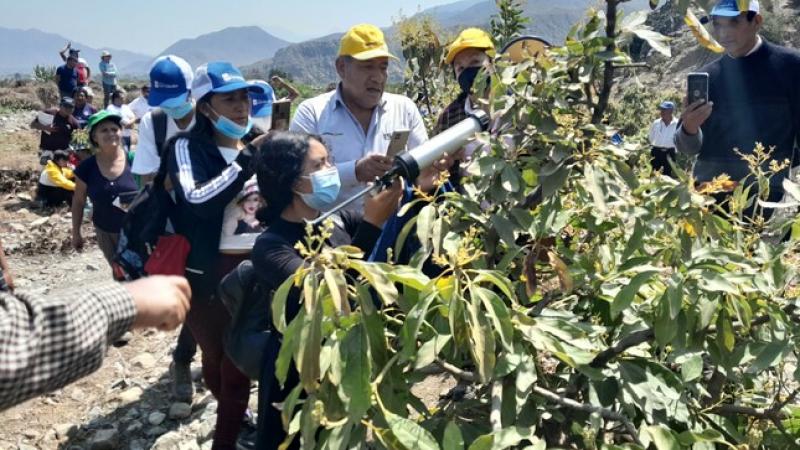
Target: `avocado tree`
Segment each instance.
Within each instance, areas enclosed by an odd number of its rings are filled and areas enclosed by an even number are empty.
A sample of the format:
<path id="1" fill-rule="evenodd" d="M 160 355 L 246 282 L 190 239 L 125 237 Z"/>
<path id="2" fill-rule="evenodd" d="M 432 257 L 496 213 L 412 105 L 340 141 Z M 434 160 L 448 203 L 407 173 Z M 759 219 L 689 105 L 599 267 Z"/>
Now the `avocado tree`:
<path id="1" fill-rule="evenodd" d="M 389 263 L 366 262 L 357 248 L 324 246 L 325 234 L 310 237 L 299 249 L 308 263 L 274 293 L 272 304 L 273 327 L 284 336 L 275 375 L 284 384 L 293 366 L 301 379 L 280 406 L 288 443 L 297 439 L 304 448 L 472 449 L 531 448 L 645 449 L 784 448 L 793 445 L 798 423 L 793 403 L 800 389 L 796 358 L 798 334 L 796 240 L 779 238 L 798 227 L 788 215 L 775 214 L 771 221 L 746 213 L 749 206 L 764 212 L 769 177 L 784 166 L 784 161 L 769 161 L 769 149 L 759 148 L 747 157 L 752 169 L 751 182 L 738 184 L 727 206 L 715 204 L 712 195 L 729 187 L 725 176 L 699 188 L 678 168 L 676 180 L 629 163 L 638 146 L 610 144 L 611 126 L 595 121 L 597 74 L 604 74 L 607 62 L 626 61 L 622 43 L 634 33 L 639 16 L 619 18 L 620 31 L 607 36 L 604 13 L 595 11 L 571 31 L 564 45 L 516 66 L 499 57 L 496 73 L 485 80 L 494 130 L 475 137 L 483 147 L 474 153 L 461 193 L 420 193 L 398 213 L 420 210 L 401 231 Z M 450 394 L 432 403 L 415 395 L 412 387 L 438 372 L 448 374 L 459 383 Z M 287 294 L 293 286 L 301 290 L 301 311 L 289 321 L 286 317 Z M 394 260 L 407 239 L 419 241 L 418 249 L 408 262 Z M 787 192 L 800 202 L 800 186 L 786 181 Z"/>

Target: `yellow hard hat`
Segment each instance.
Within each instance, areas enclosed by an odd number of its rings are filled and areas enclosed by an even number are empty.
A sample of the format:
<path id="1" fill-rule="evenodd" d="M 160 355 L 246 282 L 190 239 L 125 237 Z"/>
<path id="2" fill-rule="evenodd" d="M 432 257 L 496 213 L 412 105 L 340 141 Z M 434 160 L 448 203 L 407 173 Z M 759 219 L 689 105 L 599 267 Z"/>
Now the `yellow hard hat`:
<path id="1" fill-rule="evenodd" d="M 352 27 L 347 31 L 341 39 L 338 56 L 350 56 L 359 60 L 366 60 L 381 57 L 397 58 L 389 52 L 383 33 L 378 27 L 370 24 L 361 24 Z"/>
<path id="2" fill-rule="evenodd" d="M 461 32 L 449 47 L 445 60 L 446 64 L 451 64 L 458 53 L 468 48 L 484 49 L 489 57 L 495 56 L 495 49 L 490 35 L 481 29 L 475 28 L 467 28 Z"/>

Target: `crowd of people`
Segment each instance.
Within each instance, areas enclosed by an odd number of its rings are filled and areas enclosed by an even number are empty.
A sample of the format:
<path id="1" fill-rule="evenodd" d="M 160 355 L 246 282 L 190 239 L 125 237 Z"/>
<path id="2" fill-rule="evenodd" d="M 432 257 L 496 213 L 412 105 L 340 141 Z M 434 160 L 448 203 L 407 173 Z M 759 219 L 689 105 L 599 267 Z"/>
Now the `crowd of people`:
<path id="1" fill-rule="evenodd" d="M 30 126 L 42 131 L 40 195 L 47 204 L 72 203 L 74 248 L 83 248 L 81 230 L 86 202 L 91 199 L 93 224 L 100 249 L 112 267 L 120 247 L 120 231 L 129 204 L 148 183 L 163 183 L 173 203 L 167 228 L 188 243 L 182 278 L 153 276 L 126 284 L 86 289 L 79 299 L 56 302 L 65 322 L 99 314 L 108 319 L 83 322 L 85 333 L 70 340 L 93 335 L 89 354 L 72 356 L 79 346 L 71 341 L 62 343 L 70 367 L 49 364 L 42 373 L 43 356 L 25 354 L 35 347 L 17 348 L 16 340 L 0 350 L 0 409 L 96 369 L 107 343 L 132 324 L 169 329 L 184 321 L 170 365 L 173 397 L 190 402 L 194 391 L 189 366 L 197 345 L 202 351 L 202 379 L 219 403 L 213 449 L 230 449 L 245 445 L 275 449 L 285 436 L 278 411 L 274 407 L 292 387 L 274 383 L 274 369 L 261 371 L 257 429 L 249 437 L 243 430 L 252 381 L 225 350 L 224 337 L 232 316 L 218 296 L 219 282 L 243 262 L 251 260 L 260 295 L 267 295 L 305 263 L 295 246 L 306 234 L 306 224 L 388 171 L 394 162 L 385 154 L 394 130 L 408 131 L 407 149 L 417 147 L 429 138 L 419 109 L 409 97 L 385 92 L 392 56 L 380 28 L 362 23 L 349 29 L 342 38 L 334 64 L 340 81 L 330 91 L 300 103 L 287 129 L 273 129 L 270 117 L 276 99 L 270 83 L 246 79 L 234 65 L 219 60 L 193 68 L 176 54 L 159 57 L 151 67 L 148 84 L 140 87 L 140 96 L 127 106 L 117 84 L 117 71 L 106 51 L 100 64 L 105 109 L 89 113 L 92 92 L 80 80 L 80 58 L 69 46 L 62 53 L 66 61 L 57 78 L 62 97 L 58 108 L 42 111 Z M 738 176 L 742 163 L 733 150 L 753 148 L 756 141 L 775 147 L 776 158 L 793 158 L 800 127 L 800 54 L 762 39 L 758 33 L 763 21 L 757 1 L 720 0 L 711 12 L 711 23 L 727 54 L 701 70 L 710 74 L 709 100 L 686 105 L 680 119 L 676 119 L 674 102 L 659 102 L 660 116 L 649 129 L 653 169 L 671 177 L 676 151 L 698 156 L 693 173 L 700 183 L 726 172 Z M 446 130 L 480 107 L 479 96 L 472 87 L 480 71 L 491 71 L 495 48 L 489 33 L 473 28 L 464 30 L 450 45 L 445 58 L 462 92 L 440 114 L 435 133 Z M 328 245 L 354 245 L 370 255 L 398 209 L 405 187 L 399 183 L 336 214 Z M 10 293 L 0 295 L 12 322 L 2 319 L 2 331 L 34 322 L 42 329 L 27 330 L 43 339 L 52 323 L 38 320 L 42 299 Z M 435 182 L 445 170 L 456 175 L 479 146 L 471 144 L 424 169 L 414 183 L 420 190 L 438 189 Z M 71 134 L 85 128 L 91 151 L 83 156 L 70 151 Z M 0 268 L 8 290 L 13 290 L 13 279 L 0 247 Z M 287 305 L 287 321 L 299 310 L 299 292 L 291 291 Z M 782 172 L 772 186 L 776 195 L 782 195 Z M 271 328 L 266 319 L 254 333 Z M 275 363 L 265 356 L 264 368 Z"/>

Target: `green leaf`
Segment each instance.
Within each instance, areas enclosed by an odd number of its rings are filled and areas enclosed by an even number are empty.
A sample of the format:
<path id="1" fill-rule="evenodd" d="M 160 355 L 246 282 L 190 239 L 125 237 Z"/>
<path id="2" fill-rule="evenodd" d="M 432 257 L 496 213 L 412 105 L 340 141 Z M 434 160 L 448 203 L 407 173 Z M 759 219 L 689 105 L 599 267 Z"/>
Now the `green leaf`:
<path id="1" fill-rule="evenodd" d="M 375 263 L 371 263 L 355 260 L 350 260 L 350 267 L 355 270 L 364 277 L 367 281 L 376 291 L 385 305 L 390 305 L 395 303 L 399 294 L 395 286 L 384 271 L 382 266 Z"/>
<path id="2" fill-rule="evenodd" d="M 423 249 L 430 251 L 431 232 L 433 228 L 433 222 L 437 214 L 437 212 L 434 204 L 429 204 L 421 209 L 417 216 L 417 234 Z"/>
<path id="3" fill-rule="evenodd" d="M 297 345 L 297 355 L 295 361 L 300 378 L 301 383 L 307 392 L 312 393 L 316 391 L 320 375 L 320 359 L 322 334 L 321 325 L 323 312 L 321 302 L 317 301 L 310 305 L 307 305 L 306 310 L 311 308 L 310 315 L 303 316 L 303 325 L 300 331 L 300 338 Z"/>
<path id="4" fill-rule="evenodd" d="M 493 214 L 490 218 L 491 224 L 497 232 L 500 237 L 508 246 L 512 248 L 516 246 L 515 226 L 511 221 L 502 215 L 498 214 Z"/>
<path id="5" fill-rule="evenodd" d="M 286 380 L 293 356 L 298 351 L 298 344 L 302 327 L 305 320 L 305 311 L 301 308 L 298 313 L 288 326 L 285 331 L 283 339 L 276 362 L 275 370 L 276 377 L 282 386 L 285 385 Z"/>
<path id="6" fill-rule="evenodd" d="M 404 418 L 385 410 L 384 414 L 393 434 L 402 445 L 409 449 L 416 450 L 439 450 L 440 447 L 431 433 L 412 420 Z"/>
<path id="7" fill-rule="evenodd" d="M 286 312 L 285 314 L 287 298 L 289 292 L 293 286 L 295 276 L 290 276 L 284 281 L 274 293 L 271 301 L 272 317 L 275 328 L 279 332 L 285 334 L 286 326 Z"/>
<path id="8" fill-rule="evenodd" d="M 680 368 L 682 377 L 685 382 L 689 382 L 698 378 L 702 375 L 703 363 L 702 355 L 699 353 L 693 353 L 680 363 Z"/>
<path id="9" fill-rule="evenodd" d="M 340 387 L 350 418 L 356 421 L 360 420 L 370 407 L 371 386 L 370 382 L 372 369 L 371 361 L 369 357 L 367 338 L 362 325 L 356 325 L 350 329 L 339 346 L 343 368 L 343 375 Z"/>
<path id="10" fill-rule="evenodd" d="M 511 166 L 505 166 L 501 173 L 501 184 L 504 190 L 511 193 L 518 193 L 520 189 L 520 178 L 519 174 L 516 169 Z"/>
<path id="11" fill-rule="evenodd" d="M 759 373 L 765 369 L 777 366 L 778 364 L 783 358 L 785 354 L 791 351 L 791 347 L 789 343 L 785 341 L 773 341 L 766 345 L 759 353 L 756 359 L 747 370 L 747 373 Z"/>
<path id="12" fill-rule="evenodd" d="M 513 327 L 510 319 L 510 315 L 507 307 L 495 293 L 482 287 L 473 285 L 470 288 L 471 293 L 480 299 L 492 322 L 496 331 L 500 336 L 502 342 L 506 350 L 510 352 L 513 339 Z"/>
<path id="13" fill-rule="evenodd" d="M 512 304 L 517 304 L 516 296 L 513 292 L 513 287 L 511 281 L 499 272 L 488 270 L 481 270 L 473 280 L 474 283 L 480 284 L 487 282 L 492 284 L 498 288 Z"/>
<path id="14" fill-rule="evenodd" d="M 591 165 L 587 165 L 584 169 L 584 174 L 586 187 L 593 199 L 595 208 L 599 216 L 600 215 L 604 215 L 608 210 L 605 199 L 605 195 L 602 187 L 593 167 Z"/>
<path id="15" fill-rule="evenodd" d="M 452 336 L 448 334 L 446 335 L 437 334 L 437 335 L 422 345 L 418 350 L 414 367 L 417 371 L 418 370 L 431 364 L 435 361 L 436 357 L 451 340 Z"/>
<path id="16" fill-rule="evenodd" d="M 400 331 L 400 338 L 403 346 L 401 350 L 401 361 L 407 361 L 414 355 L 417 349 L 416 345 L 420 328 L 425 318 L 432 303 L 437 297 L 437 292 L 435 291 L 426 296 L 423 300 L 417 303 L 409 312 L 403 325 Z"/>
<path id="17" fill-rule="evenodd" d="M 388 346 L 385 333 L 385 326 L 383 321 L 379 314 L 375 309 L 370 291 L 364 284 L 357 287 L 358 298 L 361 311 L 361 317 L 368 337 L 370 355 L 376 367 L 383 367 L 387 362 L 389 358 L 388 353 Z"/>
<path id="18" fill-rule="evenodd" d="M 494 442 L 494 436 L 490 434 L 484 435 L 479 437 L 469 446 L 468 450 L 492 450 Z"/>
<path id="19" fill-rule="evenodd" d="M 718 315 L 717 324 L 717 338 L 716 336 L 717 343 L 722 350 L 727 350 L 727 352 L 731 352 L 735 345 L 735 337 L 731 318 L 726 309 L 722 309 Z"/>
<path id="20" fill-rule="evenodd" d="M 671 50 L 669 44 L 669 38 L 656 31 L 653 30 L 648 27 L 641 27 L 630 30 L 639 38 L 644 40 L 656 51 L 667 57 L 671 57 Z"/>
<path id="21" fill-rule="evenodd" d="M 442 450 L 464 450 L 464 442 L 463 437 L 460 430 L 458 426 L 454 421 L 450 421 L 445 428 L 442 445 Z"/>
<path id="22" fill-rule="evenodd" d="M 638 274 L 629 281 L 628 285 L 621 289 L 615 297 L 611 307 L 611 314 L 615 319 L 619 314 L 619 313 L 628 308 L 632 303 L 640 288 L 655 275 L 659 271 L 650 270 Z"/>
<path id="23" fill-rule="evenodd" d="M 470 352 L 477 369 L 478 374 L 482 382 L 486 382 L 490 380 L 495 366 L 495 341 L 494 334 L 486 323 L 486 318 L 481 314 L 475 299 L 467 304 L 468 316 L 468 327 L 470 339 Z"/>
<path id="24" fill-rule="evenodd" d="M 343 271 L 338 269 L 328 269 L 330 268 L 324 270 L 324 278 L 330 292 L 337 313 L 349 312 L 349 307 L 347 293 L 347 283 Z"/>
<path id="25" fill-rule="evenodd" d="M 674 433 L 663 425 L 655 425 L 653 426 L 649 426 L 645 428 L 646 432 L 651 436 L 652 442 L 657 450 L 681 450 L 681 447 Z"/>
<path id="26" fill-rule="evenodd" d="M 493 450 L 500 450 L 508 448 L 513 448 L 525 439 L 533 437 L 534 428 L 514 427 L 509 427 L 503 429 L 496 433 L 494 433 L 494 441 L 492 447 Z"/>
<path id="27" fill-rule="evenodd" d="M 717 272 L 709 270 L 701 270 L 698 282 L 699 287 L 702 289 L 713 292 L 724 292 L 737 295 L 740 292 L 737 286 L 732 282 L 721 274 Z"/>
<path id="28" fill-rule="evenodd" d="M 425 290 L 431 281 L 429 277 L 423 274 L 421 270 L 412 267 L 400 265 L 390 267 L 392 268 L 386 272 L 387 277 L 393 282 L 402 284 L 410 287 L 416 290 L 421 291 Z"/>
<path id="29" fill-rule="evenodd" d="M 284 401 L 281 410 L 281 417 L 283 425 L 285 431 L 288 431 L 290 426 L 294 411 L 299 400 L 300 395 L 303 391 L 302 386 L 298 384 L 298 385 L 294 387 Z"/>

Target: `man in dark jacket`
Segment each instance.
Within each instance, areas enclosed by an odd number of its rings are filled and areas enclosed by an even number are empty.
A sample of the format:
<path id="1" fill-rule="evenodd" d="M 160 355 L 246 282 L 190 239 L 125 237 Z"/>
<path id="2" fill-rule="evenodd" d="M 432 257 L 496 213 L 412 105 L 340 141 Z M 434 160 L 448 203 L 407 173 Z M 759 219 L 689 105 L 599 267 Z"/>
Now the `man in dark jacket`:
<path id="1" fill-rule="evenodd" d="M 676 148 L 683 153 L 698 156 L 693 173 L 698 183 L 706 182 L 724 173 L 737 182 L 749 174 L 749 166 L 735 151 L 751 154 L 758 142 L 768 149 L 773 149 L 771 159 L 780 162 L 787 160 L 796 165 L 795 147 L 800 127 L 800 52 L 769 43 L 758 34 L 763 22 L 757 1 L 749 1 L 746 9 L 740 10 L 736 0 L 723 0 L 718 2 L 710 14 L 715 36 L 727 54 L 699 70 L 709 74 L 709 102 L 700 101 L 690 104 L 682 116 L 682 123 L 675 135 Z M 769 201 L 779 201 L 784 192 L 782 184 L 789 171 L 785 169 L 773 177 L 770 183 Z"/>

